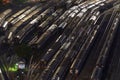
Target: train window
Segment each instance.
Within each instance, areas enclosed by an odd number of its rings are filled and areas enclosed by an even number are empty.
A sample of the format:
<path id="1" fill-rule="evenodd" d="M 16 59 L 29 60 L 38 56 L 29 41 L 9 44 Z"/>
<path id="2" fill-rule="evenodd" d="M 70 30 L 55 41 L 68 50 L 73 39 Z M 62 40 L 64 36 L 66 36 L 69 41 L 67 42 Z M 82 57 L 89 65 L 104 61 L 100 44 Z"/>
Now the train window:
<path id="1" fill-rule="evenodd" d="M 100 6 L 104 6 L 106 4 L 103 3 L 101 4 L 100 5 Z"/>
<path id="2" fill-rule="evenodd" d="M 51 15 L 56 16 L 57 16 L 57 13 L 56 12 Z"/>
<path id="3" fill-rule="evenodd" d="M 85 4 L 79 4 L 78 6 L 80 7 L 84 5 Z"/>
<path id="4" fill-rule="evenodd" d="M 29 23 L 31 24 L 33 24 L 38 21 L 35 19 L 34 20 Z"/>
<path id="5" fill-rule="evenodd" d="M 9 40 L 11 38 L 12 34 L 12 32 L 10 32 L 8 38 Z"/>
<path id="6" fill-rule="evenodd" d="M 76 10 L 73 12 L 77 13 L 80 11 Z"/>
<path id="7" fill-rule="evenodd" d="M 74 7 L 70 8 L 72 10 L 76 9 L 75 5 Z"/>
<path id="8" fill-rule="evenodd" d="M 95 6 L 96 5 L 92 5 L 87 8 L 91 8 Z"/>
<path id="9" fill-rule="evenodd" d="M 95 5 L 99 5 L 97 4 L 101 3 L 100 0 L 99 2 L 96 2 Z"/>
<path id="10" fill-rule="evenodd" d="M 17 18 L 21 19 L 27 15 L 22 14 L 24 15 L 22 15 Z"/>
<path id="11" fill-rule="evenodd" d="M 60 19 L 64 19 L 65 17 L 63 14 L 60 18 Z"/>
<path id="12" fill-rule="evenodd" d="M 53 49 L 50 48 L 48 51 L 52 51 Z"/>
<path id="13" fill-rule="evenodd" d="M 11 23 L 13 24 L 17 22 L 18 20 L 18 18 L 14 19 Z"/>
<path id="14" fill-rule="evenodd" d="M 85 8 L 81 10 L 83 11 L 81 12 L 85 12 L 84 13 L 88 10 Z"/>
<path id="15" fill-rule="evenodd" d="M 64 22 L 60 24 L 59 27 L 64 28 L 67 24 L 68 23 Z"/>
<path id="16" fill-rule="evenodd" d="M 47 30 L 52 30 L 56 28 L 57 26 L 58 25 L 54 24 Z"/>
<path id="17" fill-rule="evenodd" d="M 64 45 L 64 49 L 66 49 L 70 46 L 71 42 L 69 42 Z"/>
<path id="18" fill-rule="evenodd" d="M 78 17 L 82 17 L 84 13 L 82 12 L 77 15 Z"/>
<path id="19" fill-rule="evenodd" d="M 94 20 L 95 21 L 97 17 L 96 16 L 92 16 L 90 20 Z"/>
<path id="20" fill-rule="evenodd" d="M 67 13 L 69 13 L 73 10 L 69 10 L 64 13 L 64 14 Z"/>
<path id="21" fill-rule="evenodd" d="M 85 8 L 86 6 L 87 5 L 83 5 L 82 7 L 81 5 L 81 8 Z"/>
<path id="22" fill-rule="evenodd" d="M 7 26 L 8 22 L 6 21 L 3 26 L 5 28 Z"/>
<path id="23" fill-rule="evenodd" d="M 74 12 L 69 15 L 69 16 L 73 18 L 74 17 L 76 13 L 74 13 Z"/>
<path id="24" fill-rule="evenodd" d="M 98 16 L 100 14 L 99 10 L 96 14 Z"/>

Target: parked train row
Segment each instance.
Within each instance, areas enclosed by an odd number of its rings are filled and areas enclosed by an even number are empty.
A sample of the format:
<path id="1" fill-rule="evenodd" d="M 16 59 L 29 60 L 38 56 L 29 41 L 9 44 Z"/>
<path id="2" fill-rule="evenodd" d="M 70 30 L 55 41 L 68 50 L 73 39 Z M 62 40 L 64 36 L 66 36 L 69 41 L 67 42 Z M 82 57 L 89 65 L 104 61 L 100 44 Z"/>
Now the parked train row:
<path id="1" fill-rule="evenodd" d="M 52 5 L 54 1 L 50 1 L 45 5 L 44 6 L 40 4 L 30 7 L 31 6 L 26 7 L 23 9 L 12 15 L 11 16 L 12 12 L 10 9 L 0 14 L 0 28 L 3 33 L 4 31 L 5 38 L 3 39 L 7 42 L 6 43 L 14 45 L 19 44 L 19 45 L 24 44 L 25 44 L 33 49 L 31 50 L 35 50 L 36 54 L 32 54 L 40 61 L 40 66 L 42 66 L 42 73 L 39 74 L 38 79 L 39 80 L 83 80 L 79 78 L 79 77 L 82 72 L 84 67 L 87 71 L 88 67 L 89 66 L 85 67 L 85 64 L 89 64 L 88 58 L 92 55 L 94 57 L 93 53 L 94 53 L 98 56 L 96 56 L 96 61 L 94 61 L 94 66 L 92 66 L 92 70 L 94 70 L 90 72 L 89 80 L 102 80 L 103 70 L 104 72 L 105 68 L 109 54 L 109 50 L 113 41 L 120 19 L 120 14 L 119 9 L 116 9 L 115 5 L 119 5 L 117 4 L 113 4 L 117 1 L 113 0 L 95 0 L 91 1 L 77 0 L 66 0 L 68 1 L 61 0 L 59 3 Z M 64 7 L 59 6 L 61 3 Z M 72 79 L 69 79 L 69 78 L 71 74 Z"/>
<path id="2" fill-rule="evenodd" d="M 107 61 L 108 56 L 109 58 L 109 52 L 108 52 L 112 43 L 114 36 L 115 33 L 118 28 L 118 24 L 120 23 L 118 23 L 120 19 L 120 13 L 117 11 L 115 10 L 117 9 L 113 10 L 112 15 L 110 19 L 108 24 L 107 25 L 106 31 L 105 32 L 102 38 L 102 39 L 106 39 L 104 40 L 105 41 L 101 40 L 102 44 L 104 41 L 104 44 L 101 49 L 100 54 L 96 63 L 96 67 L 95 67 L 92 75 L 91 78 L 91 79 L 95 80 L 93 79 L 98 79 L 98 80 L 102 78 L 103 74 L 103 72 L 105 68 Z"/>
<path id="3" fill-rule="evenodd" d="M 119 11 L 118 13 L 119 9 L 118 11 L 116 7 L 115 10 L 113 9 L 107 12 L 104 13 L 106 14 L 102 14 L 99 22 L 99 19 L 98 22 L 95 24 L 98 25 L 100 29 L 98 29 L 97 34 L 95 37 L 95 41 L 93 41 L 92 45 L 95 45 L 91 47 L 94 47 L 89 49 L 86 51 L 90 53 L 88 53 L 89 56 L 87 61 L 84 66 L 84 69 L 82 69 L 82 73 L 81 71 L 80 76 L 75 80 L 79 80 L 79 77 L 82 80 L 82 79 L 95 80 L 102 80 L 106 77 L 105 75 L 107 70 L 106 68 L 106 64 L 107 66 L 109 65 L 108 58 L 110 62 L 110 60 L 109 56 L 110 56 L 109 52 L 111 48 L 111 44 L 114 44 L 113 39 L 115 35 L 117 28 L 118 30 L 119 20 Z M 82 61 L 81 59 L 81 63 L 82 65 Z M 79 70 L 81 68 L 80 66 Z M 110 75 L 110 73 L 107 74 Z M 110 53 L 113 54 L 115 53 Z M 92 66 L 89 66 L 90 65 Z"/>
<path id="4" fill-rule="evenodd" d="M 58 43 L 59 39 L 60 41 L 66 38 L 66 36 L 62 38 L 61 39 L 62 35 L 60 35 L 56 42 L 56 44 L 52 46 L 44 56 L 41 61 L 44 62 L 41 64 L 45 64 L 46 67 L 41 77 L 44 80 L 51 80 L 51 79 L 55 80 L 59 79 L 57 80 L 64 80 L 66 75 L 67 75 L 67 72 L 68 74 L 70 69 L 70 73 L 74 75 L 79 75 L 79 74 L 82 69 L 82 67 L 83 67 L 87 57 L 90 54 L 87 52 L 90 47 L 91 46 L 98 29 L 101 27 L 99 25 L 95 25 L 95 23 L 94 22 L 98 23 L 99 21 L 97 22 L 97 18 L 99 15 L 100 14 L 99 7 L 97 9 L 96 7 L 95 5 L 95 9 L 93 9 L 91 17 L 89 16 L 88 20 L 85 20 L 89 22 L 88 23 L 87 25 L 86 23 L 86 28 L 84 23 L 83 25 L 82 22 L 81 24 L 83 26 L 85 27 L 85 33 L 83 30 L 84 33 L 77 31 L 75 31 L 80 33 L 77 36 L 78 37 L 71 36 L 72 37 L 67 39 L 66 40 L 64 44 L 62 41 L 63 45 L 63 47 L 60 42 Z M 72 50 L 72 46 L 74 50 L 73 44 L 71 44 L 71 43 L 75 43 L 71 41 L 71 38 L 72 38 L 74 40 L 72 41 L 76 41 L 74 39 L 76 39 L 78 38 L 78 40 L 82 43 L 79 43 L 80 46 L 81 44 L 81 47 L 78 47 L 78 51 L 76 51 Z M 80 34 L 82 35 L 79 40 L 79 35 Z M 104 4 L 100 4 L 100 6 L 104 6 Z M 68 48 L 70 48 L 71 52 L 70 54 L 70 52 Z M 74 46 L 78 45 L 78 44 L 74 44 Z M 80 26 L 80 23 L 79 22 L 76 23 L 79 23 L 79 27 Z M 59 46 L 55 46 L 57 45 L 59 44 Z M 67 46 L 64 47 L 64 45 L 65 45 Z M 65 31 L 67 29 L 66 27 Z M 84 28 L 81 29 L 84 30 Z M 69 34 L 72 35 L 72 34 L 73 33 Z M 51 60 L 50 62 L 48 61 Z M 86 16 L 85 18 L 87 18 Z M 90 18 L 90 22 L 89 20 Z M 77 21 L 76 19 L 75 21 Z M 83 19 L 82 21 L 84 21 Z M 74 21 L 73 23 L 75 23 Z M 81 42 L 80 40 L 81 38 Z M 69 39 L 70 41 L 69 43 Z M 88 14 L 87 15 L 88 17 Z M 89 26 L 91 27 L 88 27 Z"/>

